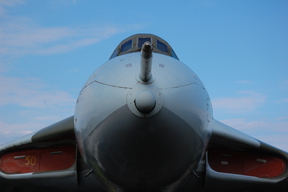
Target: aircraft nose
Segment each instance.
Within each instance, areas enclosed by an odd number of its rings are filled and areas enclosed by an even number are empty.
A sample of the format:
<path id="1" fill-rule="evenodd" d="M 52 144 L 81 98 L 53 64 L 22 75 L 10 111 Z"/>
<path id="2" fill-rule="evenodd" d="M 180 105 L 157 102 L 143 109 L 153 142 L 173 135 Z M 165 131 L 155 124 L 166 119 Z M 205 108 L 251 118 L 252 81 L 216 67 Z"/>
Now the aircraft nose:
<path id="1" fill-rule="evenodd" d="M 145 189 L 158 188 L 170 185 L 184 176 L 189 170 L 197 165 L 200 160 L 203 150 L 203 143 L 201 138 L 189 124 L 169 110 L 164 107 L 156 115 L 145 118 L 139 117 L 131 112 L 127 105 L 118 109 L 103 121 L 97 125 L 84 141 L 85 150 L 88 155 L 87 157 L 100 175 L 115 184 L 121 186 L 125 186 L 134 191 L 140 187 L 144 187 Z M 140 109 L 147 111 L 154 107 L 155 101 L 151 92 L 143 91 L 138 94 L 135 101 Z M 140 104 L 144 97 L 143 106 Z"/>
<path id="2" fill-rule="evenodd" d="M 151 112 L 154 108 L 156 103 L 156 99 L 154 95 L 151 91 L 147 90 L 143 90 L 145 91 L 140 92 L 136 97 L 134 102 L 136 107 L 139 111 L 143 113 L 147 113 Z"/>

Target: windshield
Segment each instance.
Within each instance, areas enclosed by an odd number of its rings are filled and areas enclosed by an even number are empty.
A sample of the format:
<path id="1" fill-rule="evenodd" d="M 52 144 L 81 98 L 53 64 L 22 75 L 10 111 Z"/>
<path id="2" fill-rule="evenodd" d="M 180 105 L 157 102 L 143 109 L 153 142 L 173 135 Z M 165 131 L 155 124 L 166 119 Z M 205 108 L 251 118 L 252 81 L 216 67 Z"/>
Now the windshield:
<path id="1" fill-rule="evenodd" d="M 112 54 L 110 58 L 111 59 L 117 56 L 129 53 L 134 52 L 140 51 L 143 44 L 148 41 L 152 43 L 153 47 L 153 52 L 160 53 L 165 55 L 170 56 L 178 60 L 179 60 L 176 54 L 173 50 L 172 48 L 166 41 L 155 35 L 149 34 L 137 34 L 132 36 L 131 36 L 121 42 L 116 48 Z"/>

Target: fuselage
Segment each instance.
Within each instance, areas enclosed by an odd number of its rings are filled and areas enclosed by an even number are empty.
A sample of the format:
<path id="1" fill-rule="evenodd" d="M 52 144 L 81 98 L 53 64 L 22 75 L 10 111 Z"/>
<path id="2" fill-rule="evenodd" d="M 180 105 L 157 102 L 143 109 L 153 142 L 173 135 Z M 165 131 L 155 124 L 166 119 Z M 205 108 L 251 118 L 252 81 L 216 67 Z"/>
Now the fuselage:
<path id="1" fill-rule="evenodd" d="M 105 63 L 92 74 L 83 87 L 78 97 L 75 112 L 75 126 L 77 141 L 81 155 L 93 174 L 97 177 L 99 182 L 108 190 L 121 189 L 125 191 L 158 190 L 167 189 L 177 184 L 197 167 L 204 154 L 211 133 L 212 109 L 210 99 L 204 86 L 196 74 L 188 67 L 175 58 L 159 53 L 154 52 L 152 58 L 152 78 L 146 82 L 141 80 L 140 73 L 141 52 L 132 52 L 114 57 Z"/>

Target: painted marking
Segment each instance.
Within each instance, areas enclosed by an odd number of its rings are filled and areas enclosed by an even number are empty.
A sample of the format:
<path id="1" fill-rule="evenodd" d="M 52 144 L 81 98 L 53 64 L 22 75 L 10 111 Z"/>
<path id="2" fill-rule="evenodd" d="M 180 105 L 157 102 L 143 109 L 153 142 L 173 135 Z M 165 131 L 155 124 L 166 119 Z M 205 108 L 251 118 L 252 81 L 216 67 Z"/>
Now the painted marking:
<path id="1" fill-rule="evenodd" d="M 268 162 L 264 159 L 257 159 L 257 162 L 263 163 L 267 163 Z"/>
<path id="2" fill-rule="evenodd" d="M 221 165 L 228 165 L 228 161 L 221 161 Z"/>
<path id="3" fill-rule="evenodd" d="M 26 156 L 24 155 L 20 155 L 22 156 L 14 156 L 14 158 L 15 160 L 20 159 L 25 159 Z"/>
<path id="4" fill-rule="evenodd" d="M 25 160 L 28 161 L 24 164 L 26 165 L 30 166 L 28 165 L 34 166 L 35 165 L 37 161 L 36 162 L 36 157 L 34 156 L 26 156 Z"/>
<path id="5" fill-rule="evenodd" d="M 64 152 L 60 151 L 55 151 L 50 153 L 52 155 L 62 154 Z"/>

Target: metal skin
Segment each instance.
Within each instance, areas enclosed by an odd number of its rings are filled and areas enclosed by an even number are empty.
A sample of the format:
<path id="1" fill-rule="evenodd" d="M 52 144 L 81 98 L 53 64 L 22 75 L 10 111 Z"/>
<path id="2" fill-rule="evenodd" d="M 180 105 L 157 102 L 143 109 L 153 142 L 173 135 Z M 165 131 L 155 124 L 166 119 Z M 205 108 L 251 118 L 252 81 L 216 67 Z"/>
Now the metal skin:
<path id="1" fill-rule="evenodd" d="M 142 47 L 141 56 L 141 62 L 140 77 L 143 82 L 148 82 L 152 77 L 151 71 L 152 63 L 152 55 L 153 47 L 151 43 L 149 42 L 145 42 Z"/>
<path id="2" fill-rule="evenodd" d="M 141 77 L 141 52 L 135 52 L 115 57 L 104 64 L 91 75 L 82 89 L 77 100 L 74 118 L 76 136 L 80 152 L 85 162 L 101 184 L 104 189 L 111 191 L 160 191 L 172 189 L 180 183 L 197 168 L 205 152 L 211 134 L 212 124 L 212 109 L 210 99 L 203 84 L 195 73 L 189 68 L 178 60 L 165 55 L 153 52 L 152 61 L 151 78 L 146 79 Z"/>

